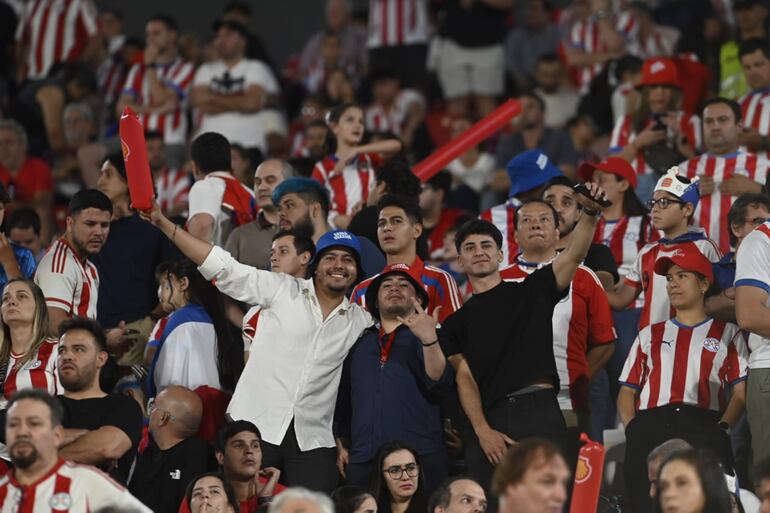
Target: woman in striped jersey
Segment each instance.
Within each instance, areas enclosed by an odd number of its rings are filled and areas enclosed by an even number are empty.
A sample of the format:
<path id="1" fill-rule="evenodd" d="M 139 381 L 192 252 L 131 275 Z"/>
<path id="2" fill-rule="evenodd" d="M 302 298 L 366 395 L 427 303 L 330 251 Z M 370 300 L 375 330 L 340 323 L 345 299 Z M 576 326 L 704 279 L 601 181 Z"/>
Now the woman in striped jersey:
<path id="1" fill-rule="evenodd" d="M 56 371 L 58 340 L 49 336 L 49 322 L 45 298 L 40 288 L 29 279 L 17 278 L 10 281 L 3 291 L 0 312 L 2 319 L 0 333 L 0 373 L 2 385 L 2 395 L 0 399 L 0 409 L 5 409 L 7 402 L 13 394 L 19 390 L 29 388 L 42 388 L 52 395 L 58 394 L 61 389 Z"/>

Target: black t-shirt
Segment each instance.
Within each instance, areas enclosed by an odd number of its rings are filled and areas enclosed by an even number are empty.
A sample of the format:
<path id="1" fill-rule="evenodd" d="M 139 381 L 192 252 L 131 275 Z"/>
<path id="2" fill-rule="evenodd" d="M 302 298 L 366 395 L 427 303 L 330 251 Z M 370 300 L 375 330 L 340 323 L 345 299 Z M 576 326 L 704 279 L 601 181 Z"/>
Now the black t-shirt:
<path id="1" fill-rule="evenodd" d="M 559 291 L 551 264 L 534 272 L 522 282 L 502 282 L 491 290 L 473 296 L 456 312 L 445 320 L 439 334 L 442 349 L 447 357 L 462 353 L 479 388 L 483 406 L 488 408 L 508 394 L 524 388 L 537 380 L 548 379 L 558 389 L 559 383 L 553 352 L 552 317 L 554 308 L 566 291 Z"/>
<path id="2" fill-rule="evenodd" d="M 584 265 L 596 273 L 596 272 L 603 271 L 612 275 L 614 284 L 619 281 L 619 275 L 617 269 L 617 265 L 610 249 L 606 245 L 593 243 L 590 247 L 584 260 Z"/>
<path id="3" fill-rule="evenodd" d="M 459 0 L 446 0 L 445 4 L 440 12 L 440 16 L 443 16 L 441 33 L 461 46 L 466 47 L 483 47 L 502 44 L 507 31 L 507 10 L 502 10 L 477 1 L 469 8 L 462 7 Z"/>
<path id="4" fill-rule="evenodd" d="M 110 474 L 122 483 L 125 483 L 142 435 L 143 419 L 142 411 L 138 403 L 130 397 L 116 394 L 109 394 L 101 398 L 75 400 L 62 396 L 58 396 L 64 409 L 63 425 L 64 429 L 80 429 L 95 430 L 104 426 L 113 426 L 124 432 L 131 441 L 132 447 L 118 461 L 116 472 Z"/>
<path id="5" fill-rule="evenodd" d="M 151 443 L 138 459 L 129 484 L 130 492 L 152 510 L 156 513 L 177 513 L 188 485 L 192 479 L 210 469 L 215 468 L 211 464 L 210 452 L 206 443 L 195 437 L 184 440 L 171 448 L 162 451 L 155 443 Z"/>

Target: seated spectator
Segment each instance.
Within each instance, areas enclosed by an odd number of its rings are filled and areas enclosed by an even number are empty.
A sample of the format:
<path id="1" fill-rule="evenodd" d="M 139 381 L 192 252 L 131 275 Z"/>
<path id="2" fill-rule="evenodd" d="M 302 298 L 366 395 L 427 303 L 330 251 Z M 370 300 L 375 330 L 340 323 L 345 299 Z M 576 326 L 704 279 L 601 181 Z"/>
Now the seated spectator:
<path id="1" fill-rule="evenodd" d="M 51 169 L 43 160 L 27 155 L 27 134 L 23 127 L 13 120 L 0 120 L 0 181 L 5 187 L 12 202 L 12 208 L 29 207 L 36 211 L 41 221 L 41 231 L 44 244 L 52 237 L 52 207 L 53 182 Z"/>
<path id="2" fill-rule="evenodd" d="M 324 155 L 324 145 L 328 135 L 329 129 L 325 122 L 321 120 L 314 120 L 307 124 L 301 132 L 301 143 L 292 153 L 292 157 L 301 157 L 310 158 L 316 161 L 321 160 Z"/>
<path id="3" fill-rule="evenodd" d="M 460 476 L 456 476 L 448 479 L 434 492 L 429 501 L 428 508 L 428 513 L 485 513 L 488 504 L 486 494 L 480 484 L 470 478 Z"/>
<path id="4" fill-rule="evenodd" d="M 185 500 L 188 510 L 192 513 L 207 513 L 211 511 L 215 511 L 221 513 L 239 513 L 241 510 L 232 487 L 220 473 L 207 473 L 195 477 L 189 484 L 186 491 Z"/>
<path id="5" fill-rule="evenodd" d="M 716 512 L 728 512 L 735 511 L 731 504 L 730 492 L 727 487 L 723 467 L 708 453 L 691 450 L 674 454 L 663 462 L 656 477 L 656 494 L 651 512 L 656 513 L 675 510 L 697 513 Z"/>
<path id="6" fill-rule="evenodd" d="M 14 209 L 8 217 L 6 224 L 7 230 L 7 236 L 9 241 L 21 247 L 29 249 L 31 251 L 36 262 L 38 262 L 43 258 L 45 251 L 41 236 L 41 221 L 36 211 L 30 208 L 21 207 L 23 208 Z"/>
<path id="7" fill-rule="evenodd" d="M 323 106 L 327 108 L 335 108 L 343 104 L 355 102 L 355 85 L 353 79 L 348 72 L 341 68 L 336 68 L 327 73 L 321 95 Z"/>
<path id="8" fill-rule="evenodd" d="M 373 103 L 365 110 L 365 128 L 371 132 L 391 132 L 401 140 L 406 148 L 411 148 L 415 133 L 424 120 L 426 107 L 424 99 L 420 93 L 413 89 L 401 89 L 399 75 L 393 70 L 385 68 L 371 71 L 369 78 L 372 88 Z"/>
<path id="9" fill-rule="evenodd" d="M 345 485 L 338 488 L 331 494 L 331 498 L 334 503 L 334 509 L 336 513 L 376 513 L 377 509 L 377 504 L 373 496 L 361 488 L 349 485 Z"/>
<path id="10" fill-rule="evenodd" d="M 159 286 L 157 291 L 158 305 L 155 312 L 159 318 L 157 320 L 148 338 L 148 342 L 145 348 L 144 354 L 142 362 L 142 366 L 145 371 L 150 368 L 156 351 L 170 316 L 176 309 L 170 302 L 172 290 L 169 283 L 170 277 L 169 271 L 174 263 L 174 261 L 167 261 L 158 265 L 155 271 L 155 279 Z M 144 408 L 144 400 L 142 405 Z"/>
<path id="11" fill-rule="evenodd" d="M 222 11 L 221 19 L 225 21 L 235 21 L 246 27 L 252 26 L 254 22 L 253 17 L 253 11 L 249 3 L 237 0 L 231 0 L 225 6 Z M 275 72 L 275 67 L 274 60 L 269 54 L 268 49 L 259 35 L 254 33 L 249 32 L 247 37 L 246 58 L 261 61 L 267 65 Z"/>
<path id="12" fill-rule="evenodd" d="M 551 19 L 549 9 L 548 0 L 527 0 L 523 8 L 526 13 L 526 19 L 508 33 L 504 41 L 505 63 L 508 72 L 519 90 L 528 90 L 534 83 L 536 63 L 542 56 L 556 52 L 560 46 L 561 35 L 558 27 Z"/>
<path id="13" fill-rule="evenodd" d="M 566 122 L 565 127 L 570 137 L 573 147 L 577 154 L 579 163 L 590 162 L 595 162 L 601 160 L 594 148 L 597 141 L 600 135 L 600 129 L 594 119 L 590 116 L 585 114 L 573 117 Z"/>
<path id="14" fill-rule="evenodd" d="M 423 513 L 427 507 L 426 487 L 424 470 L 421 466 L 419 457 L 416 452 L 405 444 L 397 441 L 385 443 L 377 452 L 374 461 L 370 489 L 377 502 L 378 513 Z"/>
<path id="15" fill-rule="evenodd" d="M 324 111 L 320 96 L 309 96 L 304 98 L 300 106 L 298 115 L 292 122 L 289 127 L 291 143 L 291 155 L 295 157 L 298 156 L 307 156 L 302 154 L 302 148 L 306 147 L 305 140 L 305 131 L 312 123 L 319 122 L 326 126 L 324 122 Z"/>
<path id="16" fill-rule="evenodd" d="M 352 74 L 356 72 L 352 65 L 349 66 L 343 58 L 340 36 L 336 33 L 332 31 L 328 31 L 323 34 L 321 41 L 319 56 L 307 67 L 300 67 L 299 74 L 299 78 L 305 91 L 309 94 L 318 94 L 323 86 L 325 78 L 329 71 L 338 68 L 345 69 Z"/>
<path id="17" fill-rule="evenodd" d="M 22 277 L 27 278 L 32 278 L 35 272 L 36 264 L 34 256 L 30 250 L 11 241 L 9 241 L 5 234 L 0 233 L 0 292 L 9 280 Z M 5 213 L 10 201 L 4 186 L 0 182 L 0 226 L 4 218 Z"/>
<path id="18" fill-rule="evenodd" d="M 203 406 L 200 398 L 191 390 L 178 386 L 169 386 L 156 396 L 148 405 L 150 442 L 149 446 L 139 455 L 128 487 L 131 493 L 156 513 L 177 513 L 180 504 L 183 500 L 187 486 L 195 477 L 205 472 L 209 449 L 205 442 L 196 436 L 201 421 Z"/>
<path id="19" fill-rule="evenodd" d="M 615 81 L 617 85 L 612 93 L 611 102 L 613 114 L 613 119 L 615 123 L 620 119 L 635 110 L 635 106 L 639 99 L 639 94 L 636 88 L 636 84 L 641 80 L 641 72 L 643 64 L 643 60 L 634 56 L 626 55 L 616 61 L 614 73 Z"/>
<path id="20" fill-rule="evenodd" d="M 113 211 L 112 203 L 106 195 L 97 190 L 89 189 L 77 193 L 70 202 L 67 229 L 64 235 L 53 243 L 41 261 L 35 276 L 35 282 L 45 294 L 52 334 L 57 333 L 62 322 L 75 316 L 83 316 L 95 319 L 97 315 L 99 276 L 96 266 L 89 259 L 100 252 L 106 241 L 110 228 L 110 221 Z"/>
<path id="21" fill-rule="evenodd" d="M 106 155 L 107 149 L 105 145 L 95 141 L 97 133 L 97 125 L 93 110 L 89 104 L 84 102 L 69 102 L 63 110 L 63 128 L 66 147 L 58 153 L 54 162 L 53 174 L 55 181 L 67 181 L 72 182 L 81 181 L 91 187 L 98 176 L 98 165 Z"/>
<path id="22" fill-rule="evenodd" d="M 188 197 L 192 181 L 190 174 L 183 168 L 170 168 L 166 163 L 165 146 L 162 135 L 156 131 L 145 132 L 145 136 L 149 165 L 153 177 L 157 200 L 163 212 L 171 218 L 175 218 L 186 215 L 188 207 Z"/>
<path id="23" fill-rule="evenodd" d="M 765 120 L 769 114 L 766 98 L 766 91 L 770 85 L 770 41 L 765 37 L 753 37 L 741 43 L 739 53 L 741 68 L 740 78 L 745 77 L 748 87 L 747 93 L 740 98 L 744 130 L 741 134 L 741 144 L 745 146 L 751 151 L 762 153 L 766 156 L 769 149 L 768 138 L 770 131 L 766 124 Z M 752 10 L 760 9 L 764 12 L 763 19 L 767 17 L 768 9 L 754 0 Z M 765 31 L 764 22 L 760 23 L 756 19 L 751 22 L 755 23 L 758 30 Z"/>
<path id="24" fill-rule="evenodd" d="M 312 491 L 302 487 L 294 487 L 287 490 L 273 500 L 266 513 L 290 513 L 300 511 L 310 513 L 335 513 L 334 505 L 330 498 L 325 494 Z"/>
<path id="25" fill-rule="evenodd" d="M 403 144 L 395 139 L 360 145 L 364 135 L 363 112 L 361 107 L 355 104 L 343 104 L 330 111 L 326 118 L 330 128 L 330 144 L 327 148 L 327 157 L 316 164 L 312 176 L 325 187 L 329 193 L 331 206 L 328 220 L 332 227 L 346 230 L 352 217 L 366 202 L 369 195 L 375 184 L 375 171 L 380 165 L 382 160 L 401 150 Z"/>
<path id="26" fill-rule="evenodd" d="M 43 293 L 30 279 L 17 278 L 10 281 L 5 287 L 2 293 L 0 343 L 0 365 L 3 369 L 2 396 L 0 400 L 0 409 L 5 409 L 7 403 L 18 390 L 29 388 L 43 388 L 52 396 L 62 391 L 55 371 L 59 341 L 49 334 L 48 314 Z"/>
<path id="27" fill-rule="evenodd" d="M 765 460 L 756 464 L 753 475 L 755 486 L 756 494 L 762 502 L 762 513 L 767 513 L 770 509 L 770 460 Z"/>
<path id="28" fill-rule="evenodd" d="M 62 423 L 64 429 L 58 451 L 62 458 L 83 464 L 93 465 L 110 472 L 120 483 L 125 483 L 133 464 L 142 429 L 142 409 L 131 397 L 106 392 L 100 388 L 100 378 L 108 358 L 105 334 L 96 321 L 79 317 L 64 322 L 61 327 L 57 367 L 59 378 L 64 392 L 60 399 L 64 412 Z"/>
<path id="29" fill-rule="evenodd" d="M 453 190 L 451 194 L 453 198 L 453 204 L 460 206 L 469 211 L 478 212 L 482 195 L 487 189 L 493 177 L 493 172 L 495 168 L 495 159 L 493 155 L 481 149 L 478 144 L 448 164 L 447 169 L 453 176 Z M 452 129 L 452 138 L 456 137 L 471 126 L 470 120 L 465 118 L 455 120 Z"/>
<path id="30" fill-rule="evenodd" d="M 568 120 L 576 114 L 580 97 L 577 92 L 565 84 L 565 72 L 562 62 L 555 53 L 542 55 L 538 58 L 535 66 L 534 77 L 536 87 L 533 92 L 539 96 L 545 104 L 545 126 L 551 128 L 563 128 Z"/>
<path id="31" fill-rule="evenodd" d="M 499 512 L 504 513 L 514 513 L 546 511 L 558 512 L 563 510 L 567 497 L 567 488 L 570 476 L 570 471 L 557 447 L 547 441 L 534 438 L 517 443 L 506 452 L 501 462 L 497 465 L 492 482 L 492 491 L 499 499 Z"/>
<path id="32" fill-rule="evenodd" d="M 646 59 L 658 57 L 666 57 L 675 54 L 677 43 L 680 37 L 680 32 L 676 28 L 656 23 L 650 5 L 643 1 L 638 1 L 629 2 L 628 8 L 619 21 L 622 26 L 630 20 L 631 25 L 627 32 L 627 49 L 630 54 L 635 55 L 642 59 Z"/>
<path id="33" fill-rule="evenodd" d="M 732 3 L 732 8 L 735 21 L 735 28 L 733 37 L 721 43 L 719 51 L 720 62 L 719 73 L 719 95 L 727 98 L 738 99 L 759 88 L 752 81 L 749 75 L 753 74 L 744 68 L 744 58 L 745 54 L 741 49 L 742 45 L 751 41 L 766 40 L 768 33 L 766 23 L 769 15 L 768 6 L 760 0 L 740 0 Z M 761 69 L 752 67 L 755 72 Z"/>
<path id="34" fill-rule="evenodd" d="M 677 453 L 689 451 L 693 449 L 692 445 L 680 438 L 673 438 L 664 442 L 652 450 L 647 457 L 647 472 L 650 483 L 649 495 L 652 500 L 657 496 L 657 478 L 661 464 L 668 460 Z"/>
<path id="35" fill-rule="evenodd" d="M 111 113 L 107 113 L 109 122 L 114 123 L 114 104 L 122 91 L 127 70 L 124 58 L 128 42 L 124 30 L 124 14 L 119 8 L 102 8 L 99 12 L 97 22 L 98 35 L 102 48 L 100 63 L 96 69 L 99 90 L 104 99 L 104 105 Z"/>
<path id="36" fill-rule="evenodd" d="M 445 206 L 451 190 L 452 177 L 449 171 L 444 169 L 423 183 L 419 198 L 420 207 L 422 212 L 424 237 L 427 237 L 429 259 L 439 259 L 445 250 L 444 241 L 446 232 L 455 224 L 458 218 L 464 214 L 462 210 Z"/>
<path id="37" fill-rule="evenodd" d="M 252 162 L 251 157 L 245 148 L 238 144 L 231 144 L 231 172 L 240 182 L 248 187 L 248 186 L 252 184 L 254 166 Z"/>

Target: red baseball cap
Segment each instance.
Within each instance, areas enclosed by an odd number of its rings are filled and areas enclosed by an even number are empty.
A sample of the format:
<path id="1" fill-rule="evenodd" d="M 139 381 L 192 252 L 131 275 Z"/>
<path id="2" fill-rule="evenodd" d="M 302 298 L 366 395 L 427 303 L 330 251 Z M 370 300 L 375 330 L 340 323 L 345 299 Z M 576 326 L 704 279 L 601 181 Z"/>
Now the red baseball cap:
<path id="1" fill-rule="evenodd" d="M 634 190 L 638 184 L 636 171 L 632 167 L 629 162 L 622 158 L 618 157 L 609 157 L 600 162 L 584 162 L 579 168 L 579 175 L 583 181 L 592 181 L 593 171 L 598 170 L 613 174 L 627 180 Z"/>
<path id="2" fill-rule="evenodd" d="M 681 89 L 682 87 L 676 65 L 671 59 L 663 58 L 653 58 L 645 61 L 642 70 L 642 77 L 640 81 L 636 86 L 638 88 L 645 86 L 661 85 L 668 86 L 672 86 Z"/>
<path id="3" fill-rule="evenodd" d="M 423 308 L 427 308 L 429 300 L 428 294 L 422 285 L 421 278 L 416 270 L 403 263 L 394 263 L 386 266 L 372 281 L 365 292 L 365 296 L 367 308 L 374 318 L 379 319 L 379 310 L 377 304 L 377 297 L 380 286 L 386 277 L 394 273 L 400 274 L 406 277 L 411 283 L 415 290 L 417 298 Z"/>
<path id="4" fill-rule="evenodd" d="M 660 253 L 655 263 L 654 270 L 656 274 L 665 276 L 671 266 L 676 265 L 686 271 L 696 272 L 704 276 L 710 283 L 714 283 L 714 277 L 712 263 L 695 247 L 690 245 L 677 247 L 669 251 Z"/>

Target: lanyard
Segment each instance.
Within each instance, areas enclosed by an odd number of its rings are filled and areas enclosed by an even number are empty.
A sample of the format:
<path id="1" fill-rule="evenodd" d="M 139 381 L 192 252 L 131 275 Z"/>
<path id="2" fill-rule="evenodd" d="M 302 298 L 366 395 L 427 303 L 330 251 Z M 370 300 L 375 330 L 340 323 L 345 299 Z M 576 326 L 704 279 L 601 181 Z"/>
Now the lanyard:
<path id="1" fill-rule="evenodd" d="M 380 328 L 379 333 L 377 339 L 378 344 L 380 348 L 380 357 L 379 361 L 382 369 L 384 367 L 388 360 L 394 341 L 396 333 L 396 330 L 394 330 L 389 334 L 384 333 L 383 328 Z M 388 338 L 383 346 L 383 340 L 386 336 Z"/>

